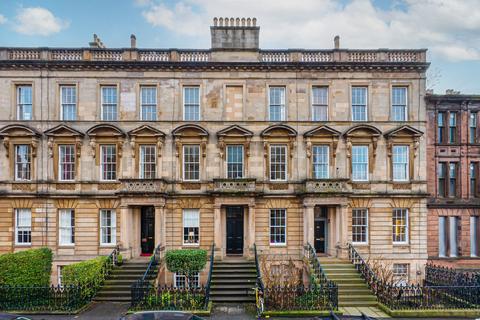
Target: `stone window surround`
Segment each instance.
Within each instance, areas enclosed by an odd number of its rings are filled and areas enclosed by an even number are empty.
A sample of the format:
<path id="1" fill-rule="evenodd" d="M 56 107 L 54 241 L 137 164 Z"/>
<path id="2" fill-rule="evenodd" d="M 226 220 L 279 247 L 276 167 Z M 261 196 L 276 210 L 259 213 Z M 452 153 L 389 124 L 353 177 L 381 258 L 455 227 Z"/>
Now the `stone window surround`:
<path id="1" fill-rule="evenodd" d="M 287 125 L 277 124 L 268 127 L 262 131 L 261 136 L 263 141 L 265 168 L 264 177 L 265 181 L 269 181 L 272 183 L 278 183 L 276 182 L 271 182 L 270 177 L 270 145 L 282 144 L 287 146 L 287 164 L 286 181 L 282 181 L 279 183 L 284 183 L 291 179 L 293 171 L 293 162 L 294 154 L 296 143 L 297 133 L 294 129 Z"/>
<path id="2" fill-rule="evenodd" d="M 368 157 L 369 155 L 368 164 L 368 171 L 369 181 L 361 181 L 356 183 L 368 183 L 372 176 L 374 171 L 375 166 L 376 152 L 379 138 L 381 134 L 380 130 L 378 128 L 365 124 L 361 124 L 348 129 L 343 135 L 344 140 L 345 138 L 346 145 L 348 164 L 348 170 L 347 175 L 351 180 L 352 170 L 352 165 L 351 161 L 352 155 L 352 145 L 363 145 L 368 146 Z M 356 134 L 356 132 L 360 132 L 360 134 Z M 363 129 L 364 133 L 361 132 Z"/>
<path id="3" fill-rule="evenodd" d="M 254 133 L 242 127 L 237 125 L 232 125 L 218 132 L 217 133 L 217 146 L 219 150 L 219 154 L 223 164 L 220 169 L 220 176 L 226 178 L 227 174 L 227 168 L 226 149 L 228 145 L 243 145 L 243 160 L 244 166 L 243 171 L 243 178 L 248 177 L 249 167 L 250 147 L 251 139 Z"/>
<path id="4" fill-rule="evenodd" d="M 56 118 L 58 118 L 60 122 L 61 121 L 66 121 L 70 122 L 79 121 L 79 101 L 80 103 L 79 96 L 79 92 L 80 85 L 79 81 L 58 80 L 60 81 L 57 81 L 56 89 L 55 106 Z M 70 86 L 75 87 L 76 91 L 76 120 L 62 120 L 61 92 L 61 87 L 63 87 L 64 86 Z"/>
<path id="5" fill-rule="evenodd" d="M 11 94 L 11 111 L 10 120 L 19 121 L 33 121 L 37 120 L 35 114 L 35 107 L 36 103 L 35 94 L 35 83 L 34 81 L 30 81 L 26 80 L 28 81 L 12 81 Z M 17 87 L 22 85 L 31 86 L 32 88 L 32 116 L 31 120 L 17 120 L 18 115 L 17 108 Z"/>
<path id="6" fill-rule="evenodd" d="M 405 122 L 410 120 L 412 117 L 410 113 L 411 109 L 410 107 L 410 103 L 413 99 L 413 95 L 412 90 L 413 86 L 411 82 L 391 82 L 389 87 L 390 91 L 389 98 L 389 117 L 390 121 L 394 121 L 393 118 L 393 88 L 406 88 L 407 91 L 406 96 L 406 117 Z"/>
<path id="7" fill-rule="evenodd" d="M 156 117 L 157 121 L 159 119 L 160 111 L 160 83 L 157 81 L 151 81 L 143 80 L 145 81 L 141 81 L 135 85 L 136 103 L 136 114 L 138 117 L 138 121 L 143 121 L 148 122 L 152 120 L 140 120 L 142 119 L 141 114 L 142 113 L 141 106 L 141 91 L 142 87 L 146 87 L 155 88 L 156 90 Z"/>
<path id="8" fill-rule="evenodd" d="M 97 93 L 97 99 L 96 103 L 97 107 L 97 121 L 100 121 L 109 122 L 113 120 L 103 120 L 103 116 L 102 97 L 102 87 L 116 87 L 117 89 L 117 119 L 114 121 L 121 121 L 121 114 L 120 110 L 121 104 L 121 92 L 120 81 L 113 81 L 103 80 L 98 82 Z M 78 92 L 77 95 L 78 97 Z"/>
<path id="9" fill-rule="evenodd" d="M 336 130 L 331 128 L 327 126 L 320 126 L 315 128 L 304 133 L 304 142 L 306 147 L 307 165 L 307 176 L 309 179 L 313 179 L 313 156 L 312 152 L 313 146 L 320 145 L 327 145 L 329 148 L 329 175 L 330 179 L 334 179 L 336 175 L 335 176 L 336 161 L 336 157 L 338 142 L 341 133 Z"/>
<path id="10" fill-rule="evenodd" d="M 139 127 L 128 132 L 129 140 L 131 151 L 131 155 L 132 159 L 136 159 L 135 163 L 132 169 L 131 175 L 134 177 L 140 177 L 140 170 L 139 166 L 140 158 L 140 145 L 156 145 L 156 155 L 157 159 L 156 168 L 155 178 L 159 178 L 159 174 L 161 174 L 161 162 L 158 158 L 161 158 L 165 139 L 165 134 L 161 131 L 147 125 L 143 125 Z"/>

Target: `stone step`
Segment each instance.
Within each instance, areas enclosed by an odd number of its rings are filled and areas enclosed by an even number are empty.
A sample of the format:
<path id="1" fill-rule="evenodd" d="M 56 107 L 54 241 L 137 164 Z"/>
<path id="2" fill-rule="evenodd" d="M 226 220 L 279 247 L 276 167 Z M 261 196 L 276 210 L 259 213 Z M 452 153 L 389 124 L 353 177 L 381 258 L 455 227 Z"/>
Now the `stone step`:
<path id="1" fill-rule="evenodd" d="M 239 273 L 220 273 L 222 274 L 214 273 L 212 275 L 212 279 L 226 279 L 224 278 L 231 279 L 236 279 L 240 278 L 247 279 L 256 279 L 256 274 L 241 272 L 237 272 Z"/>
<path id="2" fill-rule="evenodd" d="M 253 286 L 255 286 L 256 282 L 256 278 L 254 279 L 234 278 L 224 278 L 226 277 L 220 278 L 213 278 L 213 275 L 212 278 L 212 282 L 211 280 L 212 285 L 219 285 L 219 286 L 227 284 L 231 285 L 236 284 L 249 284 Z"/>
<path id="3" fill-rule="evenodd" d="M 233 269 L 214 269 L 213 272 L 214 275 L 221 274 L 229 274 L 236 273 L 247 274 L 256 276 L 256 269 L 239 269 L 235 268 Z"/>
<path id="4" fill-rule="evenodd" d="M 130 296 L 126 297 L 122 296 L 110 297 L 99 297 L 97 296 L 92 300 L 97 301 L 101 301 L 118 302 L 129 302 L 131 301 L 131 297 Z"/>
<path id="5" fill-rule="evenodd" d="M 357 301 L 361 302 L 366 301 L 377 301 L 375 295 L 374 297 L 371 293 L 369 294 L 360 294 L 362 295 L 357 294 L 353 294 L 341 295 L 339 293 L 338 300 L 341 301 Z"/>
<path id="6" fill-rule="evenodd" d="M 325 270 L 352 270 L 356 271 L 356 267 L 350 264 L 321 264 L 322 269 Z"/>
<path id="7" fill-rule="evenodd" d="M 253 264 L 253 266 L 249 265 L 227 265 L 229 266 L 223 265 L 220 266 L 214 265 L 213 269 L 214 273 L 215 271 L 228 270 L 252 270 L 256 272 L 256 268 Z"/>
<path id="8" fill-rule="evenodd" d="M 346 289 L 348 290 L 338 288 L 338 294 L 341 295 L 373 295 L 373 294 L 368 288 L 364 288 L 358 289 L 357 288 L 353 289 Z"/>
<path id="9" fill-rule="evenodd" d="M 245 289 L 243 290 L 239 289 L 241 290 L 224 290 L 226 291 L 220 290 L 212 290 L 210 294 L 212 296 L 238 296 L 253 295 L 254 293 L 253 289 Z"/>
<path id="10" fill-rule="evenodd" d="M 333 258 L 327 258 L 319 257 L 319 260 L 321 265 L 334 264 L 350 264 L 351 266 L 351 261 L 349 260 L 345 260 Z"/>
<path id="11" fill-rule="evenodd" d="M 129 290 L 105 290 L 101 289 L 97 294 L 97 297 L 130 297 L 131 295 L 131 291 Z"/>
<path id="12" fill-rule="evenodd" d="M 221 303 L 248 303 L 255 302 L 255 296 L 228 297 L 220 296 L 222 297 L 216 296 L 215 297 L 211 297 L 210 299 L 212 302 Z"/>
<path id="13" fill-rule="evenodd" d="M 134 283 L 135 281 L 130 280 L 126 279 L 114 279 L 110 278 L 104 281 L 104 285 L 130 285 Z"/>
<path id="14" fill-rule="evenodd" d="M 339 307 L 363 307 L 376 306 L 379 304 L 375 301 L 345 301 L 343 302 L 339 302 Z"/>
<path id="15" fill-rule="evenodd" d="M 330 278 L 328 279 L 333 281 L 338 285 L 348 285 L 353 284 L 351 285 L 357 284 L 361 284 L 365 285 L 365 283 L 363 279 L 351 278 L 353 279 L 332 279 Z"/>
<path id="16" fill-rule="evenodd" d="M 212 289 L 210 290 L 226 290 L 247 289 L 251 289 L 255 287 L 255 285 L 251 283 L 247 282 L 248 283 L 243 282 L 241 283 L 233 283 L 235 284 L 228 283 L 224 283 L 220 285 L 219 285 L 216 283 L 212 283 L 210 288 Z"/>

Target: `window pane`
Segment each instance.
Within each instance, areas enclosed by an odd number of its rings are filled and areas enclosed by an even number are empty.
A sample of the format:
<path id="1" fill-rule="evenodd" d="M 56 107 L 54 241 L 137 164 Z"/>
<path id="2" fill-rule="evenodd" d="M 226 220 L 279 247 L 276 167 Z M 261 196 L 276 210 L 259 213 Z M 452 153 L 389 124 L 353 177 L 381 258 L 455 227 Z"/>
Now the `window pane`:
<path id="1" fill-rule="evenodd" d="M 456 186 L 457 168 L 456 163 L 450 163 L 449 166 L 449 188 L 448 193 L 451 197 L 456 195 Z"/>
<path id="2" fill-rule="evenodd" d="M 352 87 L 352 121 L 367 121 L 367 88 L 363 87 Z"/>
<path id="3" fill-rule="evenodd" d="M 312 150 L 313 162 L 313 177 L 316 179 L 329 179 L 329 146 L 313 146 Z"/>
<path id="4" fill-rule="evenodd" d="M 17 120 L 32 120 L 32 85 L 23 85 L 17 87 Z"/>
<path id="5" fill-rule="evenodd" d="M 71 209 L 61 209 L 59 212 L 59 240 L 60 244 L 65 245 L 69 245 L 74 244 L 74 211 Z"/>
<path id="6" fill-rule="evenodd" d="M 275 180 L 282 181 L 286 181 L 287 160 L 286 155 L 287 151 L 287 147 L 283 145 L 271 145 L 270 148 L 270 180 L 275 181 Z"/>
<path id="7" fill-rule="evenodd" d="M 400 286 L 407 285 L 409 280 L 408 281 L 409 269 L 409 264 L 393 264 L 393 281 L 395 285 Z"/>
<path id="8" fill-rule="evenodd" d="M 31 156 L 30 145 L 15 145 L 15 180 L 20 181 L 24 180 L 26 181 L 31 180 Z"/>
<path id="9" fill-rule="evenodd" d="M 405 87 L 393 87 L 392 90 L 392 105 L 393 121 L 406 121 L 407 119 L 407 88 Z"/>
<path id="10" fill-rule="evenodd" d="M 69 121 L 76 120 L 76 86 L 61 86 L 60 90 L 61 92 L 61 119 L 65 121 Z"/>
<path id="11" fill-rule="evenodd" d="M 366 243 L 368 238 L 368 211 L 365 209 L 352 209 L 352 241 L 358 243 Z"/>
<path id="12" fill-rule="evenodd" d="M 113 86 L 110 86 L 101 88 L 102 94 L 102 121 L 117 121 L 117 87 Z"/>
<path id="13" fill-rule="evenodd" d="M 199 232 L 200 220 L 199 222 L 200 215 L 198 209 L 183 209 L 183 240 L 184 244 L 199 244 Z"/>
<path id="14" fill-rule="evenodd" d="M 286 244 L 286 209 L 270 209 L 270 244 Z"/>
<path id="15" fill-rule="evenodd" d="M 312 90 L 312 121 L 328 121 L 328 87 L 313 87 Z"/>
<path id="16" fill-rule="evenodd" d="M 396 145 L 398 146 L 393 146 L 392 154 L 393 176 L 393 181 L 408 181 L 408 168 L 409 146 L 400 146 Z"/>
<path id="17" fill-rule="evenodd" d="M 232 179 L 243 178 L 243 161 L 244 157 L 243 152 L 243 145 L 227 145 L 227 178 Z"/>
<path id="18" fill-rule="evenodd" d="M 200 92 L 199 87 L 184 87 L 184 121 L 200 121 Z"/>
<path id="19" fill-rule="evenodd" d="M 16 243 L 21 244 L 31 244 L 31 209 L 15 209 L 16 221 L 15 220 L 16 225 L 15 228 L 16 234 L 15 239 L 16 237 Z"/>
<path id="20" fill-rule="evenodd" d="M 116 161 L 117 157 L 116 150 L 116 145 L 102 145 L 101 148 L 101 164 L 100 162 L 102 180 L 111 181 L 116 179 L 117 166 Z"/>
<path id="21" fill-rule="evenodd" d="M 183 163 L 184 175 L 183 173 L 184 180 L 199 180 L 200 178 L 199 174 L 200 166 L 200 145 L 183 145 Z"/>
<path id="22" fill-rule="evenodd" d="M 352 146 L 352 181 L 368 181 L 368 146 Z"/>
<path id="23" fill-rule="evenodd" d="M 58 174 L 59 180 L 64 181 L 71 181 L 75 179 L 75 145 L 59 145 L 59 169 Z"/>
<path id="24" fill-rule="evenodd" d="M 269 110 L 269 121 L 285 121 L 285 87 L 270 87 L 269 90 L 270 90 L 269 97 L 270 97 L 269 102 L 270 103 Z"/>
<path id="25" fill-rule="evenodd" d="M 392 231 L 393 238 L 393 242 L 396 242 L 403 243 L 407 242 L 408 230 L 408 210 L 406 209 L 394 209 L 393 212 L 392 217 L 393 233 Z"/>
<path id="26" fill-rule="evenodd" d="M 139 171 L 141 179 L 154 179 L 156 175 L 156 145 L 141 145 L 140 148 Z"/>
<path id="27" fill-rule="evenodd" d="M 198 288 L 200 287 L 199 280 L 199 273 L 197 272 L 193 272 L 195 273 L 190 274 L 188 278 L 188 283 L 187 281 L 187 277 L 188 276 L 183 273 L 175 273 L 175 287 L 179 289 L 192 288 Z"/>
<path id="28" fill-rule="evenodd" d="M 141 120 L 146 121 L 155 121 L 157 117 L 156 118 L 157 110 L 157 87 L 147 87 L 143 86 L 145 87 L 141 87 Z"/>
<path id="29" fill-rule="evenodd" d="M 100 211 L 100 218 L 101 244 L 116 244 L 116 214 L 114 210 L 109 209 L 105 209 Z"/>

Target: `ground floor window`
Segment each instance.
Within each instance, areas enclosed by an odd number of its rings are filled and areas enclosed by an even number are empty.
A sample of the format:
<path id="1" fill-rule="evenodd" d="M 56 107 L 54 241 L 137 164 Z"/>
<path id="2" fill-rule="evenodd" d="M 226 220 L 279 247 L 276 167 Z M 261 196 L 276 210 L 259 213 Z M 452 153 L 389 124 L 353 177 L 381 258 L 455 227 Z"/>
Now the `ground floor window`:
<path id="1" fill-rule="evenodd" d="M 408 243 L 408 209 L 394 209 L 392 215 L 392 239 L 394 244 L 397 243 L 404 244 Z"/>
<path id="2" fill-rule="evenodd" d="M 409 264 L 399 263 L 397 264 L 393 264 L 393 282 L 397 285 L 407 285 L 409 280 Z"/>
<path id="3" fill-rule="evenodd" d="M 199 244 L 199 228 L 200 218 L 198 209 L 183 209 L 183 244 Z"/>
<path id="4" fill-rule="evenodd" d="M 470 237 L 471 247 L 470 245 L 471 251 L 471 256 L 474 257 L 479 257 L 480 255 L 480 217 L 478 216 L 471 216 L 470 219 Z"/>
<path id="5" fill-rule="evenodd" d="M 73 209 L 60 209 L 59 212 L 59 245 L 73 245 L 75 242 L 75 215 Z"/>
<path id="6" fill-rule="evenodd" d="M 199 272 L 195 272 L 188 276 L 188 282 L 187 280 L 187 276 L 183 273 L 175 273 L 174 276 L 174 283 L 176 288 L 184 289 L 185 288 L 198 288 L 200 287 L 199 280 Z"/>
<path id="7" fill-rule="evenodd" d="M 286 245 L 286 209 L 270 209 L 270 245 Z"/>
<path id="8" fill-rule="evenodd" d="M 101 245 L 112 245 L 116 243 L 116 215 L 115 210 L 109 209 L 104 209 L 100 211 L 100 235 Z"/>
<path id="9" fill-rule="evenodd" d="M 440 216 L 438 226 L 439 237 L 438 235 L 439 243 L 439 257 L 457 257 L 459 252 L 458 245 L 459 241 L 458 240 L 460 224 L 459 222 L 460 218 L 456 216 Z"/>
<path id="10" fill-rule="evenodd" d="M 63 267 L 65 266 L 58 266 L 57 269 L 57 278 L 58 286 L 63 286 L 63 277 L 61 276 L 63 276 L 62 272 L 63 274 Z"/>
<path id="11" fill-rule="evenodd" d="M 15 209 L 15 238 L 16 244 L 23 245 L 31 245 L 31 233 L 32 229 L 31 218 L 31 209 Z"/>
<path id="12" fill-rule="evenodd" d="M 368 209 L 352 209 L 352 242 L 357 243 L 368 243 Z"/>

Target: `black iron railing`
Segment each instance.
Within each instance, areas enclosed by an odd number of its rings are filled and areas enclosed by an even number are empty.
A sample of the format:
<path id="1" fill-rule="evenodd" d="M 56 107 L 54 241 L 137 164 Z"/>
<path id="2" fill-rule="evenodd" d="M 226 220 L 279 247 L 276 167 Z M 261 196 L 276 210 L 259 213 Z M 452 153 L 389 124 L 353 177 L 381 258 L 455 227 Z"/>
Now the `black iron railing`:
<path id="1" fill-rule="evenodd" d="M 329 289 L 328 287 L 317 285 L 312 285 L 310 286 L 292 286 L 266 287 L 264 291 L 264 300 L 265 310 L 272 311 L 312 310 L 332 310 L 331 305 Z"/>
<path id="2" fill-rule="evenodd" d="M 140 279 L 134 282 L 131 287 L 131 305 L 135 306 L 141 302 L 152 290 L 154 287 L 153 281 L 155 280 L 155 276 L 158 271 L 157 265 L 158 266 L 161 259 L 161 255 L 165 249 L 159 244 L 155 249 L 153 255 L 152 255 L 146 270 Z"/>
<path id="3" fill-rule="evenodd" d="M 425 267 L 425 284 L 429 286 L 480 286 L 480 272 L 461 271 L 451 268 L 436 265 L 432 264 L 427 264 Z"/>
<path id="4" fill-rule="evenodd" d="M 193 287 L 179 288 L 171 286 L 149 286 L 145 283 L 141 283 L 137 286 L 144 286 L 143 290 L 148 291 L 148 295 L 146 299 L 142 299 L 136 302 L 136 304 L 132 306 L 132 310 L 186 310 L 190 311 L 197 310 L 202 310 L 206 309 L 206 287 Z"/>
<path id="5" fill-rule="evenodd" d="M 350 261 L 354 264 L 355 268 L 359 271 L 362 277 L 366 282 L 368 286 L 378 298 L 378 291 L 383 289 L 384 284 L 378 279 L 376 275 L 370 267 L 356 250 L 351 243 L 348 243 L 348 247 L 349 257 Z"/>
<path id="6" fill-rule="evenodd" d="M 212 244 L 211 248 L 210 263 L 208 277 L 205 294 L 205 308 L 209 307 L 208 306 L 210 296 L 211 280 L 213 269 L 214 260 L 214 256 L 215 244 Z"/>
<path id="7" fill-rule="evenodd" d="M 256 285 L 260 291 L 260 292 L 262 295 L 265 288 L 264 289 L 263 279 L 262 281 L 260 266 L 258 256 L 257 248 L 255 242 L 253 246 L 254 250 L 254 254 L 256 270 L 257 275 L 256 280 Z"/>

